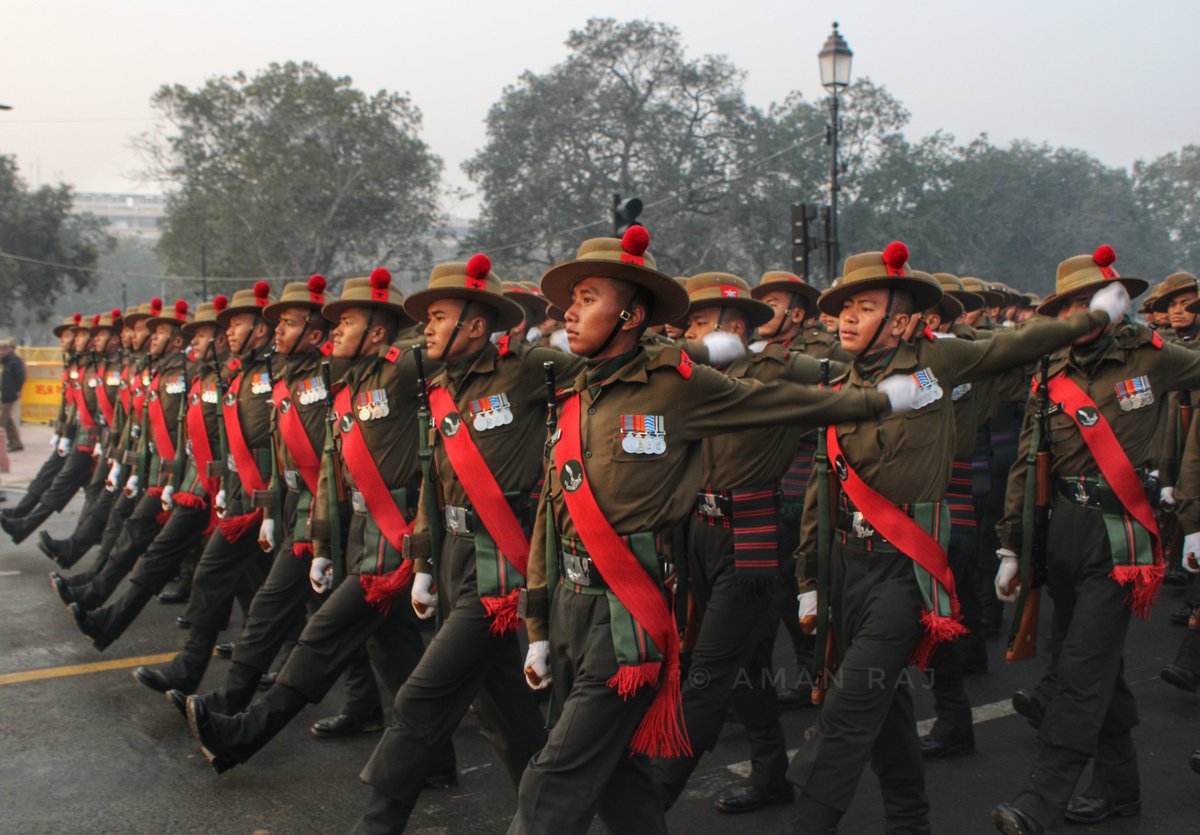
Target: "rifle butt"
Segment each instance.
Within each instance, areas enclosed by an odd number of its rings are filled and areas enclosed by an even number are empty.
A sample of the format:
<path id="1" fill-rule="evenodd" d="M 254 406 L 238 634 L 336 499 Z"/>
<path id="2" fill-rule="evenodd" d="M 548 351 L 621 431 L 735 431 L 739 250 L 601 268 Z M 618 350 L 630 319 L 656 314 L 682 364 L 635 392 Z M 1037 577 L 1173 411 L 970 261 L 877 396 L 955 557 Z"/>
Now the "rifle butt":
<path id="1" fill-rule="evenodd" d="M 1033 588 L 1029 592 L 1025 601 L 1021 620 L 1017 634 L 1009 643 L 1005 656 L 1006 662 L 1011 663 L 1030 659 L 1035 657 L 1037 648 L 1037 632 L 1040 609 L 1041 588 Z"/>

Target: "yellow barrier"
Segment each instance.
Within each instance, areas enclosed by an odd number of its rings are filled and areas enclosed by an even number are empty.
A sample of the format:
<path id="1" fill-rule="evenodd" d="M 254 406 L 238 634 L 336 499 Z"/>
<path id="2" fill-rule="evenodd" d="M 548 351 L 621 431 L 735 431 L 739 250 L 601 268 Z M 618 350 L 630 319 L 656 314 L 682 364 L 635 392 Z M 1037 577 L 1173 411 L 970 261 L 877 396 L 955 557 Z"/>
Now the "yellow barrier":
<path id="1" fill-rule="evenodd" d="M 31 423 L 51 423 L 57 416 L 62 396 L 62 352 L 56 347 L 21 347 L 16 351 L 26 362 L 27 378 L 21 393 L 21 421 Z"/>

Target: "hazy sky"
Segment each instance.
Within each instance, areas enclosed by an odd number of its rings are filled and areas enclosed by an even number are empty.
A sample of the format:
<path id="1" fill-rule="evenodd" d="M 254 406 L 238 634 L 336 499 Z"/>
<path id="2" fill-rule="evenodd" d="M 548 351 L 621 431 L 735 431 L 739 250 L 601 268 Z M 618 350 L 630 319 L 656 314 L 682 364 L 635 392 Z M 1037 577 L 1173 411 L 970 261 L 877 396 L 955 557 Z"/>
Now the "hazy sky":
<path id="1" fill-rule="evenodd" d="M 15 108 L 0 114 L 0 153 L 15 153 L 26 180 L 34 184 L 63 180 L 83 191 L 153 191 L 129 176 L 142 166 L 128 139 L 154 126 L 149 97 L 163 82 L 197 86 L 210 76 L 258 69 L 273 61 L 311 60 L 330 73 L 350 75 L 359 88 L 406 91 L 424 113 L 424 138 L 444 162 L 447 185 L 470 187 L 459 165 L 483 144 L 486 110 L 523 70 L 544 71 L 565 57 L 564 38 L 591 16 L 660 19 L 678 27 L 690 54 L 723 53 L 746 72 L 749 101 L 764 107 L 798 88 L 811 98 L 821 96 L 816 56 L 835 17 L 855 54 L 853 71 L 885 85 L 911 110 L 910 136 L 944 129 L 965 140 L 984 131 L 997 143 L 1020 137 L 1086 149 L 1108 164 L 1125 165 L 1200 141 L 1200 111 L 1193 98 L 1200 75 L 1200 4 L 1192 2 L 1089 0 L 894 2 L 867 0 L 833 3 L 693 0 L 469 2 L 210 0 L 120 0 L 105 2 L 6 0 L 0 12 L 0 101 Z M 447 207 L 459 214 L 472 214 L 469 206 Z"/>

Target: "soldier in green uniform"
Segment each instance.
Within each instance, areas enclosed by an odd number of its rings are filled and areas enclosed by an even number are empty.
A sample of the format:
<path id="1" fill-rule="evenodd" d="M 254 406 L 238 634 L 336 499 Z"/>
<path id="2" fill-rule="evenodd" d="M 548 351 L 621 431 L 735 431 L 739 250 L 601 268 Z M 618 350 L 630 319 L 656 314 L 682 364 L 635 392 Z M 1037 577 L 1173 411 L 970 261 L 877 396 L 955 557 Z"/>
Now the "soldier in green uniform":
<path id="1" fill-rule="evenodd" d="M 21 517 L 0 517 L 0 528 L 9 534 L 15 544 L 22 542 L 51 515 L 62 510 L 75 494 L 89 482 L 95 467 L 94 448 L 99 441 L 102 425 L 97 402 L 96 387 L 101 383 L 100 360 L 95 350 L 93 334 L 101 317 L 97 315 L 88 319 L 81 316 L 73 328 L 75 361 L 69 366 L 65 387 L 69 405 L 64 429 L 57 444 L 56 453 L 65 460 L 46 489 L 36 497 L 36 503 Z M 111 321 L 103 334 L 106 344 L 111 331 Z"/>
<path id="2" fill-rule="evenodd" d="M 798 565 L 802 575 L 801 611 L 820 616 L 819 607 L 828 601 L 833 643 L 841 653 L 826 694 L 815 732 L 801 745 L 788 774 L 801 792 L 788 833 L 834 832 L 853 797 L 862 772 L 869 760 L 880 781 L 888 831 L 923 832 L 929 829 L 923 767 L 905 670 L 910 661 L 924 668 L 936 646 L 963 633 L 954 580 L 945 553 L 951 526 L 945 500 L 954 452 L 954 416 L 951 395 L 955 387 L 1029 361 L 1108 322 L 1108 314 L 1081 312 L 1068 320 L 1036 322 L 1018 333 L 1006 331 L 985 342 L 935 338 L 927 329 L 906 340 L 913 313 L 934 307 L 944 295 L 938 282 L 914 277 L 909 267 L 907 246 L 895 241 L 883 251 L 853 255 L 846 260 L 843 281 L 820 297 L 821 310 L 838 315 L 842 348 L 855 357 L 851 370 L 835 383 L 850 391 L 870 392 L 884 374 L 908 374 L 919 385 L 912 413 L 879 421 L 837 422 L 825 432 L 829 460 L 838 481 L 830 500 L 838 519 L 827 531 L 828 519 L 818 512 L 822 473 L 815 472 L 807 495 Z M 822 535 L 830 536 L 828 589 L 811 588 L 818 578 Z"/>
<path id="3" fill-rule="evenodd" d="M 334 323 L 332 356 L 349 366 L 331 404 L 330 431 L 337 433 L 337 456 L 333 454 L 333 438 L 326 439 L 310 529 L 313 552 L 308 578 L 315 592 L 330 595 L 309 619 L 274 684 L 246 709 L 234 715 L 219 714 L 201 696 L 191 695 L 186 703 L 189 724 L 212 768 L 219 774 L 250 759 L 308 704 L 320 702 L 348 664 L 368 643 L 379 643 L 378 667 L 389 688 L 398 689 L 421 657 L 423 646 L 414 611 L 394 602 L 411 584 L 411 567 L 400 558 L 401 538 L 415 515 L 419 476 L 415 420 L 410 419 L 416 394 L 416 369 L 410 344 L 392 345 L 410 319 L 404 312 L 402 294 L 391 286 L 391 273 L 379 267 L 368 277 L 348 279 L 338 300 L 324 305 L 321 314 Z M 350 517 L 344 538 L 339 534 L 344 515 Z M 334 573 L 345 578 L 334 584 Z"/>
<path id="4" fill-rule="evenodd" d="M 530 642 L 525 671 L 532 687 L 552 686 L 555 722 L 546 745 L 535 757 L 522 777 L 511 833 L 583 833 L 597 814 L 612 831 L 665 832 L 665 816 L 647 756 L 670 758 L 694 755 L 682 722 L 678 633 L 665 587 L 664 538 L 692 512 L 703 485 L 702 438 L 747 428 L 856 418 L 888 411 L 890 399 L 881 392 L 834 392 L 794 384 L 731 378 L 712 368 L 695 365 L 679 347 L 647 351 L 638 344 L 645 328 L 682 319 L 689 301 L 682 287 L 656 268 L 645 229 L 633 226 L 621 240 L 606 238 L 585 241 L 576 259 L 553 267 L 542 279 L 542 290 L 553 305 L 565 310 L 571 350 L 588 364 L 558 395 L 557 427 L 548 444 L 547 480 L 532 538 L 525 617 Z M 913 388 L 900 380 L 900 391 L 911 395 Z"/>
<path id="5" fill-rule="evenodd" d="M 512 282 L 504 281 L 502 294 L 520 306 L 524 314 L 522 322 L 510 329 L 506 335 L 511 340 L 524 341 L 530 344 L 538 344 L 543 336 L 540 323 L 546 320 L 548 304 L 535 282 L 522 281 Z"/>
<path id="6" fill-rule="evenodd" d="M 544 362 L 569 375 L 582 366 L 582 361 L 555 350 L 513 341 L 489 342 L 489 333 L 508 330 L 524 316 L 519 306 L 502 295 L 502 284 L 485 255 L 477 254 L 467 262 L 435 266 L 427 288 L 411 295 L 404 306 L 412 318 L 424 322 L 429 357 L 445 365 L 429 382 L 429 402 L 433 423 L 433 471 L 422 487 L 422 511 L 408 544 L 417 574 L 412 590 L 413 607 L 425 618 L 438 611 L 442 624 L 420 663 L 396 696 L 393 720 L 360 776 L 373 787 L 371 802 L 353 831 L 363 833 L 402 831 L 415 805 L 434 750 L 445 744 L 471 705 L 514 786 L 546 738 L 541 715 L 521 675 L 517 625 L 517 598 L 524 583 L 529 548 L 530 497 L 541 473 L 546 393 Z M 441 552 L 433 551 L 432 527 L 440 527 Z"/>
<path id="7" fill-rule="evenodd" d="M 1196 387 L 1200 380 L 1200 355 L 1165 343 L 1154 332 L 1116 316 L 1111 326 L 1080 334 L 1070 347 L 1054 353 L 1027 410 L 1018 460 L 1009 480 L 1005 516 L 1000 529 L 1002 561 L 995 581 L 996 595 L 1011 599 L 1017 591 L 1022 535 L 1031 521 L 1021 518 L 1031 474 L 1024 454 L 1041 438 L 1035 413 L 1044 403 L 1055 493 L 1046 542 L 1046 581 L 1055 605 L 1055 696 L 1046 708 L 1039 732 L 1039 749 L 1020 795 L 992 810 L 994 827 L 1005 833 L 1038 833 L 1058 826 L 1064 814 L 1073 822 L 1093 823 L 1114 815 L 1132 815 L 1140 812 L 1140 784 L 1131 730 L 1138 722 L 1136 703 L 1122 673 L 1124 640 L 1131 612 L 1147 617 L 1163 578 L 1162 548 L 1148 488 L 1155 455 L 1154 432 L 1170 391 Z M 1092 254 L 1069 258 L 1058 266 L 1055 292 L 1042 303 L 1038 313 L 1067 320 L 1106 294 L 1144 291 L 1144 280 L 1119 277 L 1112 265 L 1117 255 L 1104 245 Z M 1091 758 L 1094 762 L 1091 785 L 1073 799 L 1077 781 Z"/>

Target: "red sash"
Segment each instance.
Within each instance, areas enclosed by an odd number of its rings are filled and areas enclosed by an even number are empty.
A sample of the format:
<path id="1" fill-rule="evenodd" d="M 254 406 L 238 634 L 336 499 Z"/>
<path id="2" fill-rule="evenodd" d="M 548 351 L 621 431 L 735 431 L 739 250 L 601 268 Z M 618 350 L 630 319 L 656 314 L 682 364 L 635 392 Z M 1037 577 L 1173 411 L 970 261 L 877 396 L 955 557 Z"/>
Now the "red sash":
<path id="1" fill-rule="evenodd" d="M 222 406 L 226 429 L 228 447 L 237 468 L 237 474 L 244 488 L 251 497 L 254 491 L 267 490 L 267 485 L 258 469 L 256 460 L 245 440 L 240 423 L 238 396 L 245 372 L 235 377 L 229 387 L 225 400 Z"/>
<path id="2" fill-rule="evenodd" d="M 107 371 L 107 367 L 105 366 L 100 369 L 98 374 L 99 384 L 96 388 L 96 392 L 98 404 L 106 422 L 106 426 L 111 429 L 114 425 L 115 413 L 115 406 L 108 396 L 105 379 Z"/>
<path id="3" fill-rule="evenodd" d="M 912 653 L 912 662 L 924 670 L 936 645 L 963 635 L 967 630 L 959 623 L 960 613 L 953 575 L 945 553 L 938 541 L 895 505 L 875 491 L 856 473 L 842 453 L 835 426 L 826 429 L 827 450 L 843 489 L 850 500 L 866 518 L 872 527 L 899 551 L 926 571 L 944 589 L 950 600 L 950 618 L 937 613 L 937 589 L 933 594 L 934 609 L 924 612 L 921 619 L 926 631 Z"/>
<path id="4" fill-rule="evenodd" d="M 339 418 L 351 414 L 351 419 L 340 425 L 340 431 L 342 457 L 366 503 L 369 512 L 385 537 L 396 551 L 403 552 L 403 538 L 412 532 L 413 523 L 404 520 L 403 515 L 393 499 L 360 430 L 352 416 L 350 387 L 342 387 L 335 399 L 335 413 Z M 406 560 L 404 564 L 411 574 L 411 562 Z"/>
<path id="5" fill-rule="evenodd" d="M 1134 613 L 1143 618 L 1148 616 L 1162 582 L 1164 569 L 1162 548 L 1154 514 L 1139 477 L 1110 425 L 1088 394 L 1065 374 L 1061 372 L 1048 382 L 1048 395 L 1075 424 L 1109 487 L 1128 514 L 1147 530 L 1153 546 L 1153 564 L 1114 566 L 1112 578 L 1122 584 L 1134 583 L 1130 603 Z M 1089 419 L 1093 414 L 1095 419 L 1088 426 L 1080 418 Z"/>
<path id="6" fill-rule="evenodd" d="M 150 389 L 157 395 L 153 399 L 149 400 L 149 415 L 157 454 L 165 460 L 175 459 L 176 450 L 167 425 L 162 403 L 162 397 L 157 394 L 161 378 L 161 374 L 156 374 L 151 382 Z"/>
<path id="7" fill-rule="evenodd" d="M 472 439 L 466 425 L 445 388 L 436 386 L 430 393 L 430 403 L 433 420 L 443 440 L 448 458 L 474 509 L 497 546 L 501 557 L 516 569 L 524 579 L 527 573 L 530 546 L 525 534 L 488 465 Z M 492 618 L 492 633 L 501 634 L 517 627 L 518 588 L 499 598 L 480 597 L 485 609 Z M 455 430 L 449 434 L 443 431 L 443 420 L 451 415 L 455 417 Z"/>
<path id="8" fill-rule="evenodd" d="M 199 376 L 193 384 L 189 396 L 189 403 L 185 417 L 189 441 L 198 475 L 210 497 L 215 497 L 219 487 L 218 479 L 208 477 L 208 464 L 214 460 L 206 423 L 203 412 L 203 403 L 201 399 L 202 387 L 202 380 Z"/>
<path id="9" fill-rule="evenodd" d="M 562 489 L 565 503 L 589 557 L 596 565 L 609 587 L 641 627 L 647 631 L 661 654 L 666 667 L 653 702 L 634 734 L 630 746 L 633 751 L 660 758 L 690 757 L 692 753 L 686 728 L 683 723 L 679 660 L 679 635 L 660 583 L 653 580 L 608 521 L 591 490 L 581 452 L 580 395 L 576 394 L 564 404 L 560 426 L 561 435 L 555 457 L 560 482 L 579 483 L 574 490 Z M 652 684 L 660 678 L 660 663 L 645 663 L 637 667 L 623 667 L 606 683 L 624 696 L 631 695 L 641 685 Z M 563 474 L 569 464 L 576 473 Z"/>
<path id="10" fill-rule="evenodd" d="M 96 422 L 91 412 L 86 403 L 86 397 L 82 386 L 86 384 L 86 378 L 79 383 L 77 388 L 73 386 L 75 390 L 75 404 L 78 416 L 83 427 L 89 431 L 96 429 Z"/>
<path id="11" fill-rule="evenodd" d="M 319 476 L 320 460 L 296 408 L 286 381 L 281 379 L 273 388 L 272 398 L 278 415 L 280 434 L 306 485 L 313 496 L 317 496 Z M 291 405 L 285 410 L 282 405 L 285 400 L 291 401 Z"/>
<path id="12" fill-rule="evenodd" d="M 119 389 L 119 396 L 124 408 L 125 414 L 130 415 L 132 411 L 132 393 L 130 389 L 130 369 L 129 365 L 125 365 L 122 369 L 120 379 L 123 384 Z"/>

